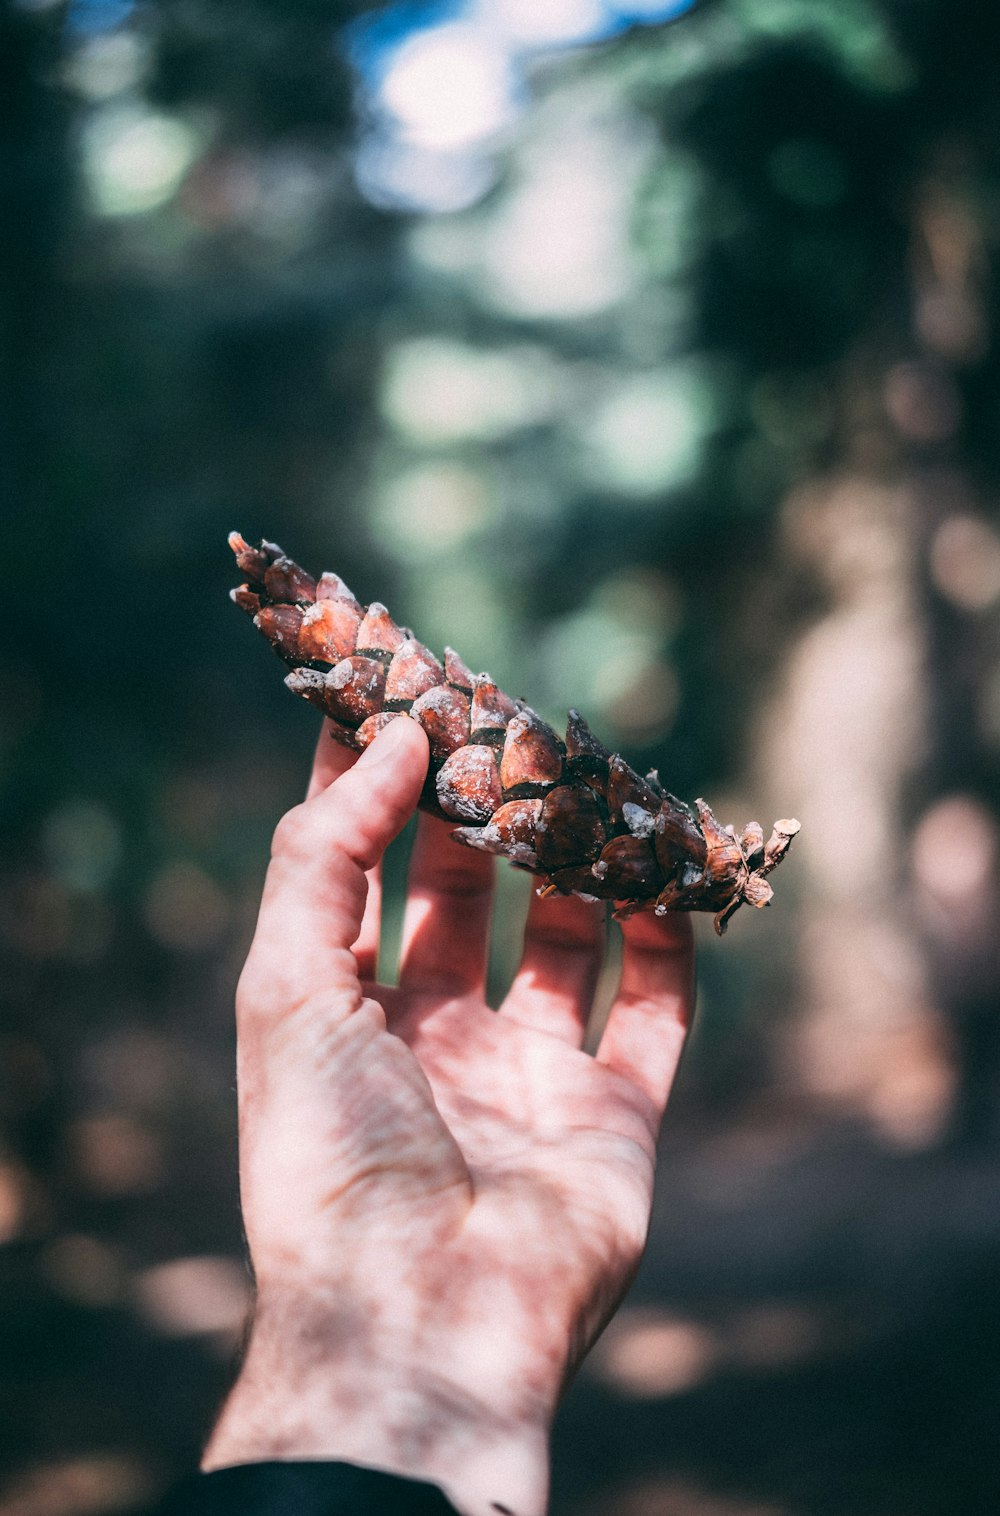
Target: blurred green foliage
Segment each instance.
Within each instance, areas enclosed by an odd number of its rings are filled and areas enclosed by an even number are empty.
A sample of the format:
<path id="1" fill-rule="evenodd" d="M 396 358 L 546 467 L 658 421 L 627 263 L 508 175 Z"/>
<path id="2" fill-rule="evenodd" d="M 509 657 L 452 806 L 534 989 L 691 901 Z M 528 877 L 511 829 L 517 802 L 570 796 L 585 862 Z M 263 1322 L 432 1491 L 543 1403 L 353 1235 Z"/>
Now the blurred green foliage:
<path id="1" fill-rule="evenodd" d="M 435 218 L 380 212 L 362 198 L 351 171 L 360 106 L 336 29 L 367 8 L 325 0 L 156 0 L 95 29 L 83 4 L 24 2 L 0 12 L 0 459 L 9 614 L 0 659 L 0 952 L 0 1289 L 6 1291 L 0 1457 L 10 1467 L 123 1448 L 154 1481 L 189 1463 L 226 1369 L 223 1340 L 167 1330 L 136 1283 L 166 1258 L 239 1252 L 233 1152 L 230 1002 L 275 820 L 299 796 L 315 725 L 224 595 L 233 578 L 226 531 L 276 537 L 308 567 L 338 569 L 363 599 L 382 598 L 436 648 L 448 641 L 556 720 L 569 704 L 677 791 L 749 803 L 761 773 L 759 715 L 800 635 L 829 608 L 830 583 L 787 548 L 782 512 L 790 491 L 844 467 L 882 482 L 923 479 L 913 540 L 930 742 L 901 802 L 909 815 L 958 786 L 997 810 L 1000 666 L 996 602 L 933 548 L 957 474 L 974 494 L 982 564 L 993 550 L 1000 451 L 996 267 L 1000 189 L 1000 10 L 971 0 L 710 0 L 681 22 L 531 65 L 532 106 L 507 147 L 498 184 L 472 209 Z M 796 990 L 790 924 L 811 880 L 790 863 L 775 913 L 744 923 L 703 966 L 706 1017 L 681 1089 L 680 1118 L 696 1125 L 768 1096 Z M 980 1139 L 997 1130 L 989 1109 L 1000 1058 L 983 996 L 941 978 Z M 989 1470 L 973 1457 L 959 1480 L 907 1484 L 910 1516 L 992 1509 Z M 876 1478 L 850 1506 L 789 1475 L 794 1510 L 899 1516 Z M 523 897 L 505 877 L 496 984 L 511 970 Z M 902 1435 L 893 1468 L 917 1456 Z"/>

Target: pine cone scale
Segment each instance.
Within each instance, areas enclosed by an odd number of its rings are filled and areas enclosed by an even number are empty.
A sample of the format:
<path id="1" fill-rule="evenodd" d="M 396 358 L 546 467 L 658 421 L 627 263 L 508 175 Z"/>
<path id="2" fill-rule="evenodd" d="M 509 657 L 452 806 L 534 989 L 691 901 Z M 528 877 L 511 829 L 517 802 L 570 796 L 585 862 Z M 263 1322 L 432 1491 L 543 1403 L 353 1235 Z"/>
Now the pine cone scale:
<path id="1" fill-rule="evenodd" d="M 446 684 L 433 686 L 415 700 L 410 708 L 409 714 L 420 722 L 427 734 L 433 758 L 444 758 L 457 749 L 468 744 L 470 740 L 470 701 L 463 691 Z"/>
<path id="2" fill-rule="evenodd" d="M 470 743 L 450 753 L 438 772 L 435 785 L 438 803 L 445 815 L 457 820 L 485 824 L 499 808 L 503 799 L 495 751 L 491 746 Z"/>

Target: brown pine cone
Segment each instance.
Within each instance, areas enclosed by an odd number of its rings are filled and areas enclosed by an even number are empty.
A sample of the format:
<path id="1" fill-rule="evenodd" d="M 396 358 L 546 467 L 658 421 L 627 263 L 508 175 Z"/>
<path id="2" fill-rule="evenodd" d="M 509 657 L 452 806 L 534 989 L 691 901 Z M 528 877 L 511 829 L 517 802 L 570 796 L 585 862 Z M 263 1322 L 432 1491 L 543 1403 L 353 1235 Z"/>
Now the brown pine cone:
<path id="1" fill-rule="evenodd" d="M 732 826 L 722 827 L 703 799 L 691 808 L 661 788 L 656 772 L 640 777 L 620 755 L 609 754 L 576 711 L 570 711 L 564 741 L 524 702 L 505 695 L 487 674 L 474 675 L 454 651 L 446 648 L 443 664 L 378 602 L 362 607 L 336 573 L 313 578 L 270 542 L 253 549 L 237 532 L 228 539 L 247 582 L 230 593 L 291 669 L 285 684 L 324 713 L 338 742 L 362 750 L 385 724 L 404 713 L 419 721 L 427 733 L 432 757 L 420 807 L 438 816 L 463 823 L 452 835 L 463 844 L 508 857 L 517 866 L 544 877 L 541 893 L 556 891 L 618 902 L 618 917 L 640 910 L 713 910 L 718 934 L 742 903 L 765 907 L 773 895 L 766 877 L 782 859 L 799 827 L 798 820 L 778 820 L 767 842 L 758 823 L 750 822 L 738 837 Z"/>

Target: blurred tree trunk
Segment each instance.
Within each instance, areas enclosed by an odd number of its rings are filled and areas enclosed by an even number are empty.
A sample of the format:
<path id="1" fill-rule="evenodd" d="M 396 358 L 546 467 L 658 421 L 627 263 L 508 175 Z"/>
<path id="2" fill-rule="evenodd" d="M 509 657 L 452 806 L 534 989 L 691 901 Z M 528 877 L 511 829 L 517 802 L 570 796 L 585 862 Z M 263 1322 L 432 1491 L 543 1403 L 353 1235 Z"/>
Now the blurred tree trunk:
<path id="1" fill-rule="evenodd" d="M 996 731 L 990 732 L 984 693 L 988 698 L 999 642 L 995 607 L 1000 597 L 1000 540 L 989 520 L 988 504 L 963 445 L 970 386 L 996 338 L 990 327 L 990 252 L 982 191 L 997 150 L 989 111 L 984 131 L 940 145 L 915 196 L 911 271 L 915 358 L 898 373 L 888 396 L 890 415 L 908 445 L 909 485 L 917 515 L 921 555 L 919 587 L 927 630 L 928 750 L 912 859 L 914 898 L 936 995 L 954 1030 L 958 1086 L 951 1130 L 956 1140 L 978 1145 L 1000 1136 L 1000 903 L 997 886 L 998 841 L 991 782 L 996 763 Z M 995 87 L 999 79 L 995 58 L 984 64 Z"/>
<path id="2" fill-rule="evenodd" d="M 994 731 L 984 719 L 983 694 L 997 663 L 1000 545 L 976 480 L 976 441 L 967 434 L 967 398 L 991 352 L 988 245 L 980 189 L 995 152 L 992 140 L 967 140 L 960 150 L 948 134 L 929 148 L 911 200 L 911 254 L 885 328 L 843 367 L 842 467 L 792 494 L 782 515 L 790 561 L 818 577 L 829 599 L 828 611 L 796 642 L 765 729 L 762 770 L 782 793 L 800 794 L 806 824 L 801 847 L 811 877 L 800 958 L 804 1005 L 790 1053 L 809 1086 L 842 1109 L 862 1112 L 892 1140 L 907 1146 L 946 1136 L 977 1145 L 997 1137 L 1000 1088 L 1000 971 Z M 982 69 L 993 78 L 996 62 L 987 56 Z"/>

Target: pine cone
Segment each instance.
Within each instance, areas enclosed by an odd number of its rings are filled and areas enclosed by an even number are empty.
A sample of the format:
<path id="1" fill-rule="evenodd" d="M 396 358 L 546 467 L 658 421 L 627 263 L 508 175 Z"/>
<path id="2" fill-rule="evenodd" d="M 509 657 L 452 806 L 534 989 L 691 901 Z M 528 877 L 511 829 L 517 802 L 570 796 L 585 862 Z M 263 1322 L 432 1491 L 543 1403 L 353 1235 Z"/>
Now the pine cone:
<path id="1" fill-rule="evenodd" d="M 545 878 L 539 893 L 561 892 L 617 902 L 619 918 L 638 910 L 712 910 L 719 935 L 740 905 L 767 906 L 773 894 L 766 877 L 785 854 L 800 825 L 796 820 L 778 820 L 766 844 L 760 824 L 751 821 L 738 837 L 731 826 L 722 827 L 704 799 L 690 807 L 662 789 L 655 771 L 641 778 L 620 755 L 609 754 L 576 711 L 570 711 L 564 741 L 525 703 L 505 695 L 488 674 L 474 675 L 454 651 L 446 648 L 443 664 L 378 602 L 362 607 L 337 574 L 325 573 L 317 582 L 271 542 L 254 549 L 236 532 L 228 539 L 247 582 L 230 593 L 291 669 L 285 684 L 325 713 L 337 741 L 361 751 L 388 722 L 405 713 L 425 727 L 432 756 L 420 808 L 462 824 L 452 834 L 458 842 L 509 858 L 515 865 Z"/>

